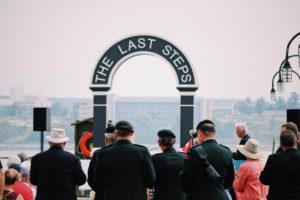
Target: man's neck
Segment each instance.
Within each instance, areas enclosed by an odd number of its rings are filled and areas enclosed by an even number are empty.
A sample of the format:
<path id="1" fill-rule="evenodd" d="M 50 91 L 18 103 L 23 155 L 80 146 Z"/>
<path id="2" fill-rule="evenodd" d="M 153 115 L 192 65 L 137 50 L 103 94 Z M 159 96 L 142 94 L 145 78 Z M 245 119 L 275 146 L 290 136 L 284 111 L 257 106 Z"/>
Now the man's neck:
<path id="1" fill-rule="evenodd" d="M 297 146 L 288 147 L 282 146 L 282 149 L 285 151 L 291 149 L 297 149 Z"/>
<path id="2" fill-rule="evenodd" d="M 116 140 L 118 141 L 121 140 L 127 140 L 131 142 L 131 136 L 117 136 Z"/>

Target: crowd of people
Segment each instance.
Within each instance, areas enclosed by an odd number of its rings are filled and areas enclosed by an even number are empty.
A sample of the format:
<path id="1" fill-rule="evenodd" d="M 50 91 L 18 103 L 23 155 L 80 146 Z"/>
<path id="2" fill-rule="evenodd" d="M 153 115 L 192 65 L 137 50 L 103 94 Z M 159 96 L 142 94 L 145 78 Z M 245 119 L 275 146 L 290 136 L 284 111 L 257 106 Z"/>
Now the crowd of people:
<path id="1" fill-rule="evenodd" d="M 91 199 L 98 200 L 221 200 L 300 200 L 300 157 L 298 128 L 296 124 L 289 122 L 281 126 L 280 135 L 280 146 L 275 154 L 270 155 L 264 165 L 261 160 L 263 156 L 260 150 L 260 142 L 248 134 L 247 125 L 243 123 L 237 123 L 235 128 L 237 136 L 241 139 L 236 151 L 232 153 L 229 148 L 217 142 L 215 124 L 210 120 L 203 120 L 196 126 L 196 131 L 193 135 L 194 145 L 182 152 L 175 149 L 176 135 L 170 130 L 165 129 L 159 130 L 157 134 L 158 138 L 157 143 L 162 152 L 152 155 L 145 146 L 132 143 L 135 131 L 133 125 L 127 121 L 120 121 L 113 125 L 108 126 L 104 135 L 105 146 L 95 151 L 90 161 L 86 177 L 78 157 L 64 150 L 66 143 L 69 139 L 63 129 L 53 129 L 47 138 L 50 148 L 43 152 L 37 154 L 30 159 L 23 152 L 9 158 L 7 164 L 7 170 L 4 171 L 0 161 L 0 200 L 76 200 L 76 186 L 82 185 L 87 181 L 92 190 Z M 234 165 L 236 160 L 239 165 Z"/>

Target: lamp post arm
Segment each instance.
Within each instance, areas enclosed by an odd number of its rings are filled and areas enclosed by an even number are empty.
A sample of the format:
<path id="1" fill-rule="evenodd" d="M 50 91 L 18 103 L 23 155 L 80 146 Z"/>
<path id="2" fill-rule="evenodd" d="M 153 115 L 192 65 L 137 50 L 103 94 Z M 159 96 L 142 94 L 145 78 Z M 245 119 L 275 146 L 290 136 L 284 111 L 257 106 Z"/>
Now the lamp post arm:
<path id="1" fill-rule="evenodd" d="M 274 79 L 276 76 L 280 71 L 278 71 L 273 75 L 272 82 L 272 88 L 274 88 Z"/>
<path id="2" fill-rule="evenodd" d="M 289 49 L 290 45 L 295 38 L 300 35 L 300 32 L 298 33 L 291 38 L 287 45 L 286 52 L 286 61 L 288 58 Z"/>
<path id="3" fill-rule="evenodd" d="M 298 77 L 300 81 L 300 76 L 296 71 L 292 70 L 292 72 L 296 74 Z"/>
<path id="4" fill-rule="evenodd" d="M 280 72 L 281 70 L 281 69 L 283 66 L 285 62 L 286 61 L 290 58 L 294 57 L 298 57 L 300 55 L 297 54 L 293 54 L 295 55 L 291 55 L 284 59 L 281 63 L 279 69 Z"/>

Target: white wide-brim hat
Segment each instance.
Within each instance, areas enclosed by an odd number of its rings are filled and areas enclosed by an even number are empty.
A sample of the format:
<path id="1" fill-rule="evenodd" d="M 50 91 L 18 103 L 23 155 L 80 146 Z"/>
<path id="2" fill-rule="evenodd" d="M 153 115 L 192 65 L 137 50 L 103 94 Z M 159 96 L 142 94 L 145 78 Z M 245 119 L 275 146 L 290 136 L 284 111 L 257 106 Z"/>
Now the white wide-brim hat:
<path id="1" fill-rule="evenodd" d="M 259 142 L 255 139 L 251 138 L 244 144 L 246 145 L 238 145 L 237 148 L 243 155 L 249 158 L 254 159 L 260 159 L 264 156 L 258 151 Z"/>
<path id="2" fill-rule="evenodd" d="M 48 141 L 49 142 L 54 143 L 56 144 L 65 142 L 69 140 L 70 139 L 66 136 L 65 131 L 64 129 L 53 128 L 49 136 L 46 136 L 46 138 Z"/>

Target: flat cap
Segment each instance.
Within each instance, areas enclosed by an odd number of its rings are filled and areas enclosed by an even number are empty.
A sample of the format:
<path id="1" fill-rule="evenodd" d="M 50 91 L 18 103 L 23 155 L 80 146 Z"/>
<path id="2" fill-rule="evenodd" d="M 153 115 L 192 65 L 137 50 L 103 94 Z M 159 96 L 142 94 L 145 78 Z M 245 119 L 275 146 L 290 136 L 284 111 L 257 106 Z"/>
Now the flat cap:
<path id="1" fill-rule="evenodd" d="M 161 138 L 166 138 L 167 137 L 172 138 L 176 138 L 175 134 L 170 130 L 164 129 L 159 131 L 158 131 L 157 135 Z"/>
<path id="2" fill-rule="evenodd" d="M 133 133 L 134 131 L 134 129 L 131 123 L 127 121 L 122 120 L 122 121 L 117 122 L 115 126 L 116 130 L 121 130 L 131 132 Z"/>

